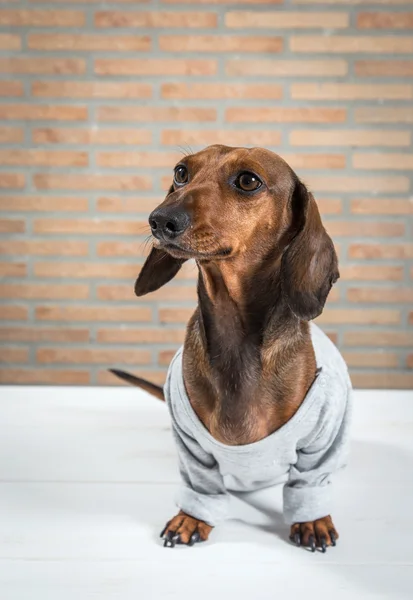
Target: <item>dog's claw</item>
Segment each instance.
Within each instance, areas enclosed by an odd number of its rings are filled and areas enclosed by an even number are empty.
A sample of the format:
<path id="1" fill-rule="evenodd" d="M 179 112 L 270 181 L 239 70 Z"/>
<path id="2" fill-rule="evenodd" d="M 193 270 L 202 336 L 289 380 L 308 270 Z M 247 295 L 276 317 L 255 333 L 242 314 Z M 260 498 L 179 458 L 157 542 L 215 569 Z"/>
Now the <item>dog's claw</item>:
<path id="1" fill-rule="evenodd" d="M 322 536 L 320 541 L 320 545 L 321 547 L 322 553 L 325 553 L 327 548 L 326 536 Z"/>
<path id="2" fill-rule="evenodd" d="M 293 540 L 297 547 L 301 545 L 301 537 L 299 532 L 296 532 L 294 536 L 294 540 Z"/>
<path id="3" fill-rule="evenodd" d="M 189 542 L 188 541 L 188 546 L 192 546 L 196 543 L 200 541 L 200 535 L 196 530 L 191 536 Z"/>
<path id="4" fill-rule="evenodd" d="M 308 544 L 311 548 L 311 551 L 314 553 L 316 551 L 316 547 L 314 535 L 310 535 Z"/>
<path id="5" fill-rule="evenodd" d="M 168 547 L 173 548 L 175 545 L 175 539 L 176 537 L 173 532 L 169 531 L 166 535 L 164 539 L 164 547 Z"/>
<path id="6" fill-rule="evenodd" d="M 333 531 L 330 531 L 329 533 L 331 541 L 332 546 L 336 546 L 336 539 L 335 535 Z"/>

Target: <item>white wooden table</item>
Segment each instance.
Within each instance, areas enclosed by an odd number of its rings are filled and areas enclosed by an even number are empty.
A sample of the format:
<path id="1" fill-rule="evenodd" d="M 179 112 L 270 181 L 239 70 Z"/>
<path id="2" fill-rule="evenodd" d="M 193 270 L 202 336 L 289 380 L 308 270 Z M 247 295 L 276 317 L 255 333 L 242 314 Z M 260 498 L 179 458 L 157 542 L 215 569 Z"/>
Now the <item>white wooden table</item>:
<path id="1" fill-rule="evenodd" d="M 352 454 L 349 468 L 337 479 L 334 519 L 342 536 L 336 548 L 314 554 L 289 544 L 281 513 L 281 490 L 270 490 L 232 499 L 232 518 L 214 531 L 210 541 L 192 548 L 164 549 L 158 533 L 174 512 L 174 492 L 179 481 L 167 410 L 162 403 L 135 388 L 104 388 L 0 387 L 0 599 L 5 600 L 68 600 L 99 599 L 148 600 L 157 599 L 232 600 L 300 599 L 365 600 L 374 599 L 413 600 L 413 392 L 360 392 L 356 394 Z"/>

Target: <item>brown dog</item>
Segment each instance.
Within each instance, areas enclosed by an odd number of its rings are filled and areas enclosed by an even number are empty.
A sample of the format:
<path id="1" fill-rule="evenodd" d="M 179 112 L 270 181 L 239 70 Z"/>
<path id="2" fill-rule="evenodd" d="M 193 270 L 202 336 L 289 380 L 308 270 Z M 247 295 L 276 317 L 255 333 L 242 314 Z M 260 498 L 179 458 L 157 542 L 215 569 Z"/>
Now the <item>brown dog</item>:
<path id="1" fill-rule="evenodd" d="M 173 278 L 187 259 L 195 258 L 199 271 L 198 290 L 199 304 L 188 324 L 182 359 L 183 380 L 192 409 L 209 434 L 221 445 L 232 446 L 252 445 L 280 430 L 297 412 L 317 376 L 317 365 L 308 322 L 320 314 L 332 285 L 339 277 L 336 255 L 333 244 L 322 225 L 314 198 L 292 170 L 278 155 L 263 149 L 234 148 L 216 145 L 195 154 L 184 157 L 175 168 L 174 181 L 164 201 L 148 218 L 155 242 L 135 285 L 136 295 L 142 296 L 159 288 Z M 213 525 L 181 510 L 167 525 L 162 533 L 166 545 L 174 546 L 175 542 L 190 544 L 208 538 Z M 328 514 L 312 521 L 291 523 L 291 539 L 313 549 L 335 544 L 338 534 Z M 118 370 L 113 372 L 163 399 L 162 389 Z"/>

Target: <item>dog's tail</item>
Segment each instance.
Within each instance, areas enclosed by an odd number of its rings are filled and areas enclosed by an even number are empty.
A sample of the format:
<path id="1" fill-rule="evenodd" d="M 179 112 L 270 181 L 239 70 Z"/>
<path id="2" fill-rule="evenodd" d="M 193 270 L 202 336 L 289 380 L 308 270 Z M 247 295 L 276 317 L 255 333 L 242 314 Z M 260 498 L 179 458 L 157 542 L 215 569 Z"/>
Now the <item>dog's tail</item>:
<path id="1" fill-rule="evenodd" d="M 152 383 L 144 379 L 135 376 L 129 373 L 116 369 L 109 369 L 110 372 L 121 379 L 126 381 L 131 384 L 141 388 L 164 402 L 165 399 L 162 387 Z"/>

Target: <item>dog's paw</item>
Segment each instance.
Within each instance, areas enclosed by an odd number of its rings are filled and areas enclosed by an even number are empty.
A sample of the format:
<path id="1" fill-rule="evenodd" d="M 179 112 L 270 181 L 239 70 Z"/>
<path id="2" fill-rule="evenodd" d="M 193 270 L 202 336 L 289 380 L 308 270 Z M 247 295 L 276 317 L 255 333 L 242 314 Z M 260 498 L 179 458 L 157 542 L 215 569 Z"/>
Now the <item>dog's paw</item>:
<path id="1" fill-rule="evenodd" d="M 313 553 L 319 547 L 324 554 L 328 546 L 335 546 L 339 535 L 333 524 L 331 517 L 329 515 L 311 522 L 296 523 L 291 526 L 290 536 L 290 540 L 298 546 L 303 546 L 310 547 Z"/>
<path id="2" fill-rule="evenodd" d="M 191 546 L 198 542 L 207 540 L 213 527 L 207 524 L 203 521 L 199 520 L 188 515 L 181 510 L 177 515 L 168 522 L 159 536 L 164 539 L 164 547 L 169 547 L 173 548 L 176 544 L 183 544 Z"/>

